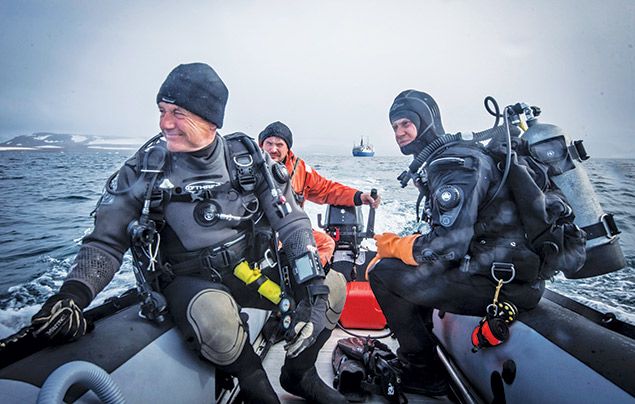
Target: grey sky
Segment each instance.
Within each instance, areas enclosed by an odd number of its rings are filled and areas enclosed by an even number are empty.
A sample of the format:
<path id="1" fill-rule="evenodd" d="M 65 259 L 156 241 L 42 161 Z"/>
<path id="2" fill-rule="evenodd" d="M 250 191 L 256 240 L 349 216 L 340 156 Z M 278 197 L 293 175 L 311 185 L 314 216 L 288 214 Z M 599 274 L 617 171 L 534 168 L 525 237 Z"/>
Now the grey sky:
<path id="1" fill-rule="evenodd" d="M 0 140 L 37 131 L 92 134 L 145 139 L 158 132 L 158 116 L 154 101 L 157 90 L 168 72 L 179 63 L 202 61 L 212 65 L 231 90 L 223 132 L 243 131 L 254 136 L 271 121 L 282 120 L 293 130 L 295 149 L 347 154 L 360 135 L 369 136 L 380 155 L 397 155 L 386 113 L 396 94 L 408 87 L 426 91 L 438 100 L 446 131 L 482 130 L 494 122 L 481 105 L 486 94 L 496 97 L 501 105 L 523 101 L 543 108 L 542 121 L 563 126 L 575 139 L 582 139 L 593 157 L 633 157 L 635 145 L 631 138 L 635 124 L 635 1 L 437 1 L 310 1 L 290 0 L 268 1 L 32 1 L 0 0 Z"/>

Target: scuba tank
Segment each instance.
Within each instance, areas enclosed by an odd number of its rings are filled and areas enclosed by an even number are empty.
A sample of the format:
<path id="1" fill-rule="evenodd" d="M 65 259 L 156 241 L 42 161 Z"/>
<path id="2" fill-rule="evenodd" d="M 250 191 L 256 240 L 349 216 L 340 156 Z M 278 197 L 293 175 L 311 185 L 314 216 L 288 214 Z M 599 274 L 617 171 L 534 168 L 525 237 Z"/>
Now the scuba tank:
<path id="1" fill-rule="evenodd" d="M 584 278 L 596 276 L 616 271 L 626 266 L 625 258 L 618 241 L 620 232 L 617 227 L 612 214 L 605 213 L 601 207 L 588 175 L 581 163 L 589 158 L 581 141 L 571 141 L 563 129 L 555 125 L 540 123 L 532 115 L 527 121 L 527 130 L 522 134 L 522 138 L 528 142 L 531 156 L 549 167 L 548 175 L 564 194 L 573 209 L 575 216 L 574 223 L 584 230 L 587 234 L 586 249 L 586 260 L 583 267 L 569 278 Z"/>

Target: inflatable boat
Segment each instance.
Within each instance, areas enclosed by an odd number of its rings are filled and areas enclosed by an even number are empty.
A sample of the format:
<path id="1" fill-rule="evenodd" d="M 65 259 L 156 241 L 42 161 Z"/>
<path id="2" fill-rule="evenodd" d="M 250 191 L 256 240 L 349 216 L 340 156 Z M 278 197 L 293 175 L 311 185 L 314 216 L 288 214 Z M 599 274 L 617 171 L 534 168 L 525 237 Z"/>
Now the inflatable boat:
<path id="1" fill-rule="evenodd" d="M 548 290 L 536 309 L 522 314 L 510 327 L 508 339 L 501 345 L 474 351 L 470 336 L 481 318 L 434 312 L 434 332 L 439 342 L 437 350 L 450 376 L 452 393 L 449 397 L 431 398 L 409 394 L 404 397 L 411 402 L 511 403 L 635 403 L 635 327 L 619 320 L 611 313 L 601 313 Z M 47 346 L 33 337 L 26 328 L 0 342 L 0 403 L 58 403 L 62 401 L 82 403 L 176 403 L 239 402 L 239 388 L 230 378 L 217 375 L 213 366 L 188 349 L 169 317 L 160 323 L 141 317 L 137 290 L 133 289 L 85 313 L 93 325 L 89 333 L 75 342 L 54 346 Z M 372 235 L 372 222 L 364 227 L 360 210 L 330 207 L 323 228 L 337 237 L 337 247 L 331 268 L 345 274 L 349 281 L 349 294 L 342 318 L 342 329 L 336 330 L 321 352 L 317 364 L 321 376 L 328 381 L 336 375 L 331 364 L 331 353 L 337 341 L 351 332 L 361 335 L 383 337 L 388 346 L 397 348 L 372 295 L 361 275 L 374 253 L 361 247 L 361 240 Z M 246 309 L 249 319 L 250 337 L 282 402 L 293 402 L 297 398 L 283 391 L 277 382 L 276 372 L 284 359 L 283 345 L 264 337 L 269 311 Z M 364 397 L 365 402 L 386 402 L 386 398 L 375 394 Z"/>

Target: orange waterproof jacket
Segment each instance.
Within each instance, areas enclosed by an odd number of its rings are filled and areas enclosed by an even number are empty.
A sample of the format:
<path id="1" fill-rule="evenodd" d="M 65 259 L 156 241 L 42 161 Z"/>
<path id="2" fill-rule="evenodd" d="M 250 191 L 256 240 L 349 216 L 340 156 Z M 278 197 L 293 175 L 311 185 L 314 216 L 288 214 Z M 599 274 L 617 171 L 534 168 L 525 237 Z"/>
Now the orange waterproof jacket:
<path id="1" fill-rule="evenodd" d="M 317 171 L 307 164 L 300 158 L 296 156 L 289 150 L 285 163 L 286 168 L 291 176 L 292 184 L 294 192 L 305 199 L 318 204 L 325 204 L 347 206 L 361 205 L 361 192 L 355 189 L 327 179 L 320 175 Z M 299 203 L 303 205 L 304 201 Z"/>

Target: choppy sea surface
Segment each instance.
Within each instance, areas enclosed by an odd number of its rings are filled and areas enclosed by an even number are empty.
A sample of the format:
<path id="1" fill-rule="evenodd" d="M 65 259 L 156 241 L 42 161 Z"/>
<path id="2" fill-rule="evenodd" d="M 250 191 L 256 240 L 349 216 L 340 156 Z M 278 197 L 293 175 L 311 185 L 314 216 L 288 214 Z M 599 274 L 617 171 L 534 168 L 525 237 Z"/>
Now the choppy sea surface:
<path id="1" fill-rule="evenodd" d="M 70 153 L 14 151 L 0 153 L 0 338 L 7 336 L 26 325 L 45 299 L 60 287 L 78 250 L 82 237 L 90 231 L 93 221 L 90 214 L 100 196 L 105 182 L 109 175 L 120 167 L 131 152 Z M 635 237 L 635 160 L 590 159 L 584 163 L 604 211 L 614 213 L 621 232 L 620 241 L 628 267 L 614 273 L 582 280 L 568 280 L 559 275 L 548 287 L 603 312 L 613 312 L 622 320 L 635 324 Z M 304 159 L 326 177 L 363 190 L 377 188 L 382 196 L 382 204 L 376 214 L 375 231 L 400 233 L 415 228 L 414 204 L 418 194 L 412 185 L 402 189 L 395 177 L 408 166 L 409 159 L 405 157 L 390 157 L 356 158 L 344 156 L 304 155 Z M 93 304 L 97 304 L 134 286 L 134 278 L 130 258 L 126 256 L 122 268 L 107 288 L 99 294 Z M 315 228 L 318 224 L 317 215 L 325 212 L 325 207 L 308 203 L 306 208 Z"/>

